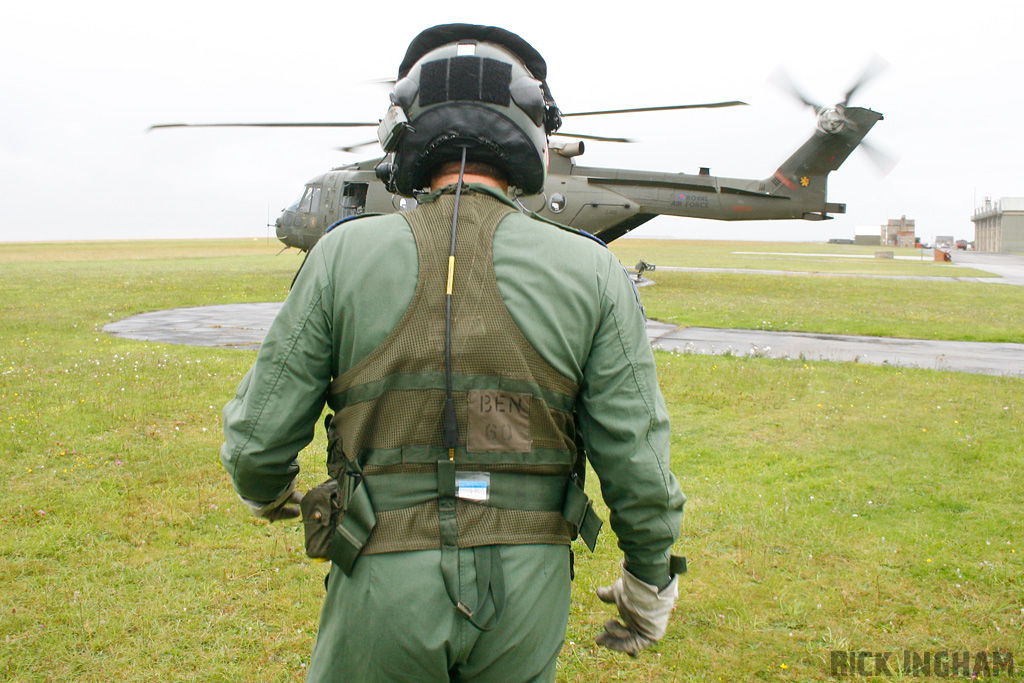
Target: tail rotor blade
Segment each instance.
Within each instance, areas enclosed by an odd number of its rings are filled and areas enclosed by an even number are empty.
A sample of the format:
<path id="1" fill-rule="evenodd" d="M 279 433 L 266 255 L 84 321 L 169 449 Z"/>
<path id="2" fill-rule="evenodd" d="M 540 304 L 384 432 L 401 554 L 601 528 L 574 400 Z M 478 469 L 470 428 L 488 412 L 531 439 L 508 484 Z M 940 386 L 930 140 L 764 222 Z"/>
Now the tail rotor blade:
<path id="1" fill-rule="evenodd" d="M 846 106 L 857 90 L 883 72 L 889 67 L 889 63 L 885 59 L 875 54 L 869 61 L 861 75 L 845 94 L 842 105 Z"/>
<path id="2" fill-rule="evenodd" d="M 807 98 L 797 86 L 786 71 L 779 67 L 769 77 L 769 82 L 807 106 L 812 107 L 815 111 L 819 111 L 824 108 L 819 104 Z"/>
<path id="3" fill-rule="evenodd" d="M 859 148 L 863 150 L 867 155 L 871 162 L 877 169 L 881 176 L 886 176 L 897 166 L 900 160 L 899 157 L 895 156 L 864 140 L 860 143 Z"/>

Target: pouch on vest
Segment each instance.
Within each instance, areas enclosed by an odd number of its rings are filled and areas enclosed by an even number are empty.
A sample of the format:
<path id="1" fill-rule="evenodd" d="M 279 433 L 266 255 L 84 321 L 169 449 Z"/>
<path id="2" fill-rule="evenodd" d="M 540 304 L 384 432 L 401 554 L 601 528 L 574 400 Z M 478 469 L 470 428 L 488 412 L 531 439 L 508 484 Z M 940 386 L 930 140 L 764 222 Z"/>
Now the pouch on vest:
<path id="1" fill-rule="evenodd" d="M 333 526 L 334 536 L 328 552 L 329 559 L 340 567 L 346 575 L 351 575 L 353 566 L 360 552 L 367 542 L 377 522 L 375 513 L 366 486 L 363 482 L 361 473 L 349 471 L 346 478 L 347 496 L 346 494 L 341 516 Z"/>
<path id="2" fill-rule="evenodd" d="M 330 479 L 306 492 L 300 504 L 305 536 L 305 548 L 308 558 L 327 560 L 334 533 L 334 529 L 340 515 L 342 502 L 341 487 L 337 479 Z"/>
<path id="3" fill-rule="evenodd" d="M 562 516 L 573 525 L 574 533 L 571 540 L 581 537 L 591 552 L 595 551 L 597 538 L 603 523 L 593 508 L 593 504 L 585 492 L 586 465 L 587 459 L 586 449 L 582 436 L 578 411 L 573 411 L 574 432 L 573 436 L 577 451 L 576 457 L 566 490 L 566 495 Z M 571 566 L 571 573 L 575 573 Z"/>
<path id="4" fill-rule="evenodd" d="M 592 502 L 577 482 L 577 476 L 573 474 L 566 488 L 566 495 L 562 513 L 563 517 L 572 524 L 575 533 L 573 541 L 577 536 L 581 537 L 592 553 L 595 549 L 597 538 L 603 522 L 594 510 Z"/>
<path id="5" fill-rule="evenodd" d="M 314 559 L 329 559 L 340 567 L 349 576 L 357 556 L 365 545 L 376 523 L 376 517 L 366 488 L 359 477 L 347 477 L 351 481 L 345 482 L 352 488 L 346 493 L 341 484 L 337 479 L 329 479 L 308 492 L 300 503 L 305 533 L 305 548 L 307 556 Z"/>
<path id="6" fill-rule="evenodd" d="M 332 477 L 308 492 L 300 504 L 304 526 L 306 551 L 308 556 L 315 559 L 329 559 L 340 567 L 347 575 L 351 574 L 354 563 L 376 525 L 376 516 L 358 464 L 347 459 L 340 447 L 340 441 L 331 428 L 334 415 L 328 414 L 323 422 L 328 435 L 328 470 Z"/>

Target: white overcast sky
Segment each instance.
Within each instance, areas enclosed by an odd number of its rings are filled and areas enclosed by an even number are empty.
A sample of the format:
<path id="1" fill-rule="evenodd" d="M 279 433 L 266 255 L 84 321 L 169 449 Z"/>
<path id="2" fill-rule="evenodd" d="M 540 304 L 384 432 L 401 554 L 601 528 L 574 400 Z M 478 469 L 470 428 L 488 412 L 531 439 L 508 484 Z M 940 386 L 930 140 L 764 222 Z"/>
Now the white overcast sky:
<path id="1" fill-rule="evenodd" d="M 678 2 L 411 3 L 343 0 L 276 3 L 178 0 L 174 2 L 5 2 L 0 18 L 0 241 L 245 236 L 273 235 L 265 224 L 300 193 L 304 182 L 332 167 L 378 154 L 372 147 L 357 156 L 333 151 L 332 147 L 372 138 L 375 130 L 145 130 L 161 122 L 377 120 L 387 107 L 387 89 L 362 82 L 393 76 L 411 38 L 429 25 L 458 21 L 502 26 L 520 34 L 546 57 L 553 94 L 564 112 L 741 99 L 751 107 L 569 120 L 563 129 L 634 137 L 640 144 L 589 143 L 581 165 L 695 173 L 703 165 L 719 176 L 765 178 L 813 131 L 813 114 L 767 82 L 781 65 L 809 97 L 825 103 L 837 102 L 875 54 L 891 64 L 888 70 L 857 93 L 853 103 L 885 114 L 867 139 L 901 161 L 883 178 L 859 151 L 830 179 L 829 200 L 847 203 L 848 213 L 824 224 L 798 221 L 747 223 L 658 218 L 636 234 L 723 239 L 824 240 L 905 215 L 917 221 L 917 235 L 928 242 L 937 234 L 974 238 L 970 216 L 985 197 L 1024 196 L 1024 50 L 1024 2 L 991 0 L 951 5 L 869 0 L 842 3 Z"/>

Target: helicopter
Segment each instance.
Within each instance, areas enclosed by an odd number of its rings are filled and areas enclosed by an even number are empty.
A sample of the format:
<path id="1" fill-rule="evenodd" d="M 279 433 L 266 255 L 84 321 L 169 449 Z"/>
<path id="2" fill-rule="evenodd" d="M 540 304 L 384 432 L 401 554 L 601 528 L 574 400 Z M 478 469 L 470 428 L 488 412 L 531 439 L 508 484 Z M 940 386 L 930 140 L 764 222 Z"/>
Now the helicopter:
<path id="1" fill-rule="evenodd" d="M 821 221 L 846 212 L 846 204 L 827 201 L 827 174 L 838 169 L 883 115 L 870 109 L 848 105 L 851 97 L 877 70 L 869 69 L 846 93 L 842 102 L 826 107 L 805 98 L 786 76 L 776 83 L 816 112 L 816 127 L 809 139 L 765 179 L 717 178 L 705 167 L 696 174 L 660 172 L 578 166 L 576 160 L 585 152 L 585 139 L 615 142 L 632 142 L 627 139 L 556 132 L 555 136 L 577 139 L 549 141 L 548 173 L 542 193 L 521 197 L 510 187 L 510 198 L 523 209 L 550 221 L 587 231 L 607 244 L 660 215 L 722 220 L 798 220 Z M 417 200 L 388 192 L 375 170 L 383 159 L 379 157 L 330 169 L 306 182 L 302 194 L 275 220 L 276 236 L 287 247 L 308 251 L 330 228 L 349 217 L 365 213 L 389 213 L 414 209 Z M 149 128 L 198 127 L 349 127 L 378 126 L 380 122 L 353 123 L 270 123 L 158 124 Z M 747 104 L 739 101 L 569 113 L 561 114 L 565 117 L 701 108 L 731 107 Z"/>

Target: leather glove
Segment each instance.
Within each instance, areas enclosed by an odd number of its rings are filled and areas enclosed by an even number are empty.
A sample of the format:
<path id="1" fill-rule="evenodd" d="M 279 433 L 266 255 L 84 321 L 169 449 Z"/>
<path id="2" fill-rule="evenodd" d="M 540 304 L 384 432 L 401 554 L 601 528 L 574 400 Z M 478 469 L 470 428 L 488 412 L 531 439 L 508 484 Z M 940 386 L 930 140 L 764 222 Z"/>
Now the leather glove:
<path id="1" fill-rule="evenodd" d="M 656 587 L 645 583 L 630 573 L 623 566 L 622 577 L 610 586 L 597 588 L 597 595 L 603 602 L 616 604 L 623 623 L 611 618 L 605 625 L 605 631 L 596 637 L 597 644 L 635 657 L 643 650 L 661 639 L 667 630 L 668 620 L 678 597 L 678 575 L 673 576 L 670 584 L 660 591 Z"/>
<path id="2" fill-rule="evenodd" d="M 295 480 L 293 480 L 284 493 L 279 496 L 275 501 L 268 503 L 241 498 L 255 516 L 266 519 L 271 522 L 299 517 L 301 513 L 298 505 L 303 497 L 301 493 L 295 489 Z"/>

